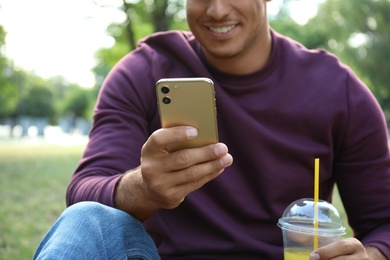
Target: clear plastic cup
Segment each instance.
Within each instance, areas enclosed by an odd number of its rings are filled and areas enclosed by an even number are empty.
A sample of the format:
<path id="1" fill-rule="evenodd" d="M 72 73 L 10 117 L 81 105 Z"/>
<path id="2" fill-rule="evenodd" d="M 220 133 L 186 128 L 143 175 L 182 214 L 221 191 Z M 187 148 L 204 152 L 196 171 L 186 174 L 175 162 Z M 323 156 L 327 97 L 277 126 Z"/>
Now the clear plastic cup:
<path id="1" fill-rule="evenodd" d="M 309 259 L 309 255 L 315 250 L 315 240 L 318 241 L 318 247 L 327 245 L 340 239 L 345 233 L 345 228 L 342 223 L 342 220 L 336 208 L 331 204 L 320 199 L 317 204 L 318 214 L 318 228 L 315 227 L 315 211 L 314 200 L 310 198 L 304 198 L 292 202 L 285 210 L 277 225 L 282 229 L 284 246 L 284 260 L 292 260 Z"/>

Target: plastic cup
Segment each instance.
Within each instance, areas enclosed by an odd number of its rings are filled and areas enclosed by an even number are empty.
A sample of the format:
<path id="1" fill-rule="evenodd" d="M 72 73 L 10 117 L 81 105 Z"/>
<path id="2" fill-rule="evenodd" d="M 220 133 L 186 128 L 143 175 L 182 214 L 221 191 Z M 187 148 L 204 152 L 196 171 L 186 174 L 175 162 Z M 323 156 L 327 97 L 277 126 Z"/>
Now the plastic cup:
<path id="1" fill-rule="evenodd" d="M 319 200 L 315 208 L 314 200 L 310 198 L 304 198 L 292 202 L 285 210 L 282 217 L 278 220 L 278 225 L 282 230 L 283 234 L 284 254 L 284 260 L 308 260 L 310 255 L 316 248 L 318 241 L 318 247 L 327 245 L 340 239 L 345 233 L 345 228 L 342 223 L 342 220 L 336 208 L 331 204 L 323 200 Z M 318 210 L 318 228 L 315 228 L 315 211 Z"/>

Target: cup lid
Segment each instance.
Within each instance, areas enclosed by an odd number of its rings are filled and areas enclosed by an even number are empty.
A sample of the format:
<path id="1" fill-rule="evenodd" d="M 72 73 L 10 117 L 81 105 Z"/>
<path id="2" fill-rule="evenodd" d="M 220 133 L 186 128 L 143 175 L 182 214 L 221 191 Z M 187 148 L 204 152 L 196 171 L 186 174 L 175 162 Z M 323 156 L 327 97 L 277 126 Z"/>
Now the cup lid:
<path id="1" fill-rule="evenodd" d="M 286 230 L 312 234 L 316 231 L 319 235 L 326 236 L 340 236 L 345 234 L 345 228 L 342 223 L 342 220 L 339 213 L 335 207 L 327 201 L 319 200 L 316 206 L 318 210 L 318 228 L 314 228 L 315 216 L 315 204 L 313 198 L 304 198 L 292 202 L 285 210 L 277 225 L 281 228 Z"/>

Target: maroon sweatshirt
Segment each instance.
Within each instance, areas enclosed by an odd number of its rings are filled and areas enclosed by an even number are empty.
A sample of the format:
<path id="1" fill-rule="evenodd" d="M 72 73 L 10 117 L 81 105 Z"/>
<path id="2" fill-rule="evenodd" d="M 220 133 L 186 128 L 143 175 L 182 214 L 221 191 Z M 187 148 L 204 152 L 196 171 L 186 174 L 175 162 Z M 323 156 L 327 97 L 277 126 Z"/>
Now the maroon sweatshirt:
<path id="1" fill-rule="evenodd" d="M 152 132 L 160 128 L 155 89 L 155 82 L 161 78 L 174 77 L 210 77 L 215 83 L 220 141 L 226 144 L 235 161 L 221 176 L 189 195 L 177 209 L 158 211 L 143 224 L 155 241 L 162 259 L 283 259 L 282 233 L 276 224 L 286 206 L 296 199 L 313 196 L 314 158 L 320 158 L 320 198 L 330 201 L 335 182 L 338 187 L 356 237 L 367 243 L 378 247 L 390 258 L 390 158 L 386 125 L 383 113 L 369 89 L 345 66 L 333 55 L 321 50 L 308 50 L 298 43 L 271 30 L 273 43 L 270 60 L 264 69 L 249 75 L 234 75 L 222 73 L 211 66 L 203 56 L 199 44 L 191 34 L 186 32 L 172 32 L 158 33 L 143 40 L 136 50 L 124 57 L 112 70 L 105 81 L 98 99 L 89 144 L 69 186 L 67 197 L 68 205 L 87 200 L 97 201 L 115 207 L 113 196 L 115 185 L 123 173 L 139 165 L 141 147 Z"/>

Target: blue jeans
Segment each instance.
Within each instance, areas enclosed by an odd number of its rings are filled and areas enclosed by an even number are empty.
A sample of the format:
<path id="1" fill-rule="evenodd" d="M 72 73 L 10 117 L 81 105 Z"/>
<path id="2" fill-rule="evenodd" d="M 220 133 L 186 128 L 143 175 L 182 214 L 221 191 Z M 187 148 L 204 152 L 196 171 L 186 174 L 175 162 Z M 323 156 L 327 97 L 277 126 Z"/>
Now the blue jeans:
<path id="1" fill-rule="evenodd" d="M 160 259 L 155 244 L 144 228 L 141 222 L 124 212 L 95 202 L 80 202 L 66 209 L 44 238 L 36 251 L 33 259 L 137 259 Z"/>

